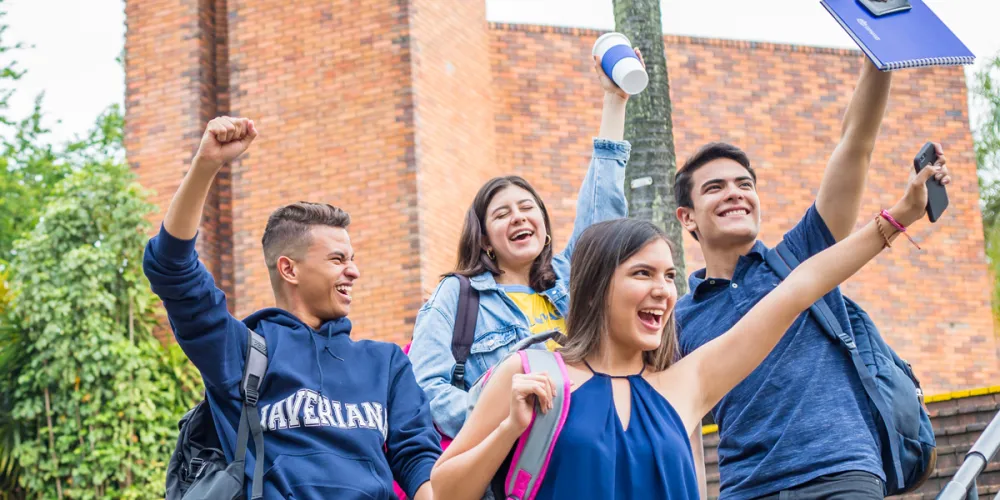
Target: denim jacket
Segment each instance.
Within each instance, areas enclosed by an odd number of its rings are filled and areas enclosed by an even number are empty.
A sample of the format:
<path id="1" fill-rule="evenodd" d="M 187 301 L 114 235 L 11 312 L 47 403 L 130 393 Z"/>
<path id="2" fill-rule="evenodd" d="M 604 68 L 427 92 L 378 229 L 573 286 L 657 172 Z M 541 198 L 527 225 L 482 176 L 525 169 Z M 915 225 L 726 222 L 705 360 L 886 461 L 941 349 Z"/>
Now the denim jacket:
<path id="1" fill-rule="evenodd" d="M 466 419 L 468 408 L 466 392 L 451 385 L 451 377 L 456 363 L 451 347 L 460 284 L 455 277 L 443 279 L 417 315 L 409 354 L 418 384 L 431 400 L 431 412 L 436 425 L 445 435 L 455 437 Z M 566 248 L 554 257 L 552 262 L 557 279 L 553 287 L 543 292 L 562 316 L 567 315 L 569 304 L 568 291 L 571 255 L 581 233 L 592 224 L 628 216 L 624 190 L 625 167 L 631 150 L 629 142 L 594 138 L 593 157 L 578 196 L 573 232 Z M 530 336 L 529 320 L 498 285 L 490 272 L 485 272 L 470 279 L 472 287 L 479 291 L 480 303 L 473 344 L 465 369 L 465 379 L 470 386 L 490 367 L 499 362 L 517 341 Z"/>

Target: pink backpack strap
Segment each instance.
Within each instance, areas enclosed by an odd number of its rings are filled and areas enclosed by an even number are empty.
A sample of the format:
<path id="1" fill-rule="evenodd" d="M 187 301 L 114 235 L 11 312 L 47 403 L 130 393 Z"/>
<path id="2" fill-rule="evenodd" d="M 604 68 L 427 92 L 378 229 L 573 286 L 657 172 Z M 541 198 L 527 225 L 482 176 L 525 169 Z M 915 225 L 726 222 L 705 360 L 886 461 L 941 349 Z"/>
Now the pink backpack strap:
<path id="1" fill-rule="evenodd" d="M 554 447 L 563 428 L 569 412 L 571 385 L 569 377 L 564 361 L 559 353 L 538 349 L 526 349 L 518 352 L 525 373 L 547 372 L 557 388 L 552 410 L 547 413 L 542 413 L 536 408 L 530 424 L 518 440 L 504 487 L 508 499 L 531 500 L 537 493 L 544 478 Z"/>

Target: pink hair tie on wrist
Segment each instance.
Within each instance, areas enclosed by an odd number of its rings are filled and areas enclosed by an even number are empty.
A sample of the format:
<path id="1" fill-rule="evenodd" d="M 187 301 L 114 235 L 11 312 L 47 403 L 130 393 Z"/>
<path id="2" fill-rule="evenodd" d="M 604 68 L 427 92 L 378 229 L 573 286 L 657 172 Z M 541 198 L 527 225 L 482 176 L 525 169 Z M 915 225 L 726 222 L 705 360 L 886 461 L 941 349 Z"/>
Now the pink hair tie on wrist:
<path id="1" fill-rule="evenodd" d="M 892 216 L 886 209 L 882 209 L 880 213 L 881 217 L 882 217 L 895 227 L 899 232 L 905 232 L 906 228 L 897 221 Z"/>
<path id="2" fill-rule="evenodd" d="M 886 209 L 882 209 L 879 215 L 884 219 L 888 221 L 898 232 L 903 233 L 910 242 L 919 249 L 921 249 L 919 245 L 906 233 L 906 227 L 900 224 Z"/>

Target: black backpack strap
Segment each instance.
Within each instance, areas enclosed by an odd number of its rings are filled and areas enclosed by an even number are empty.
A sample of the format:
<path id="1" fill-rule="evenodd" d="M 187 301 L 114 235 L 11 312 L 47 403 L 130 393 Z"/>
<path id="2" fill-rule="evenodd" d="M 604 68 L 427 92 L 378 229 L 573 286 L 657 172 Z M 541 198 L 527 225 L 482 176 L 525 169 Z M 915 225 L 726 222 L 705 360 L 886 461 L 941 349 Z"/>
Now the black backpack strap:
<path id="1" fill-rule="evenodd" d="M 455 367 L 452 376 L 452 385 L 466 391 L 465 376 L 465 364 L 470 354 L 474 339 L 479 307 L 479 292 L 471 286 L 470 279 L 464 275 L 451 274 L 459 280 L 460 286 L 452 340 L 452 353 L 456 361 Z"/>
<path id="2" fill-rule="evenodd" d="M 891 410 L 883 398 L 861 356 L 853 337 L 844 332 L 834 313 L 827 303 L 821 298 L 810 307 L 811 312 L 826 334 L 834 341 L 846 349 L 860 378 L 868 398 L 875 406 L 886 431 L 888 439 L 882 440 L 888 442 L 899 490 L 904 489 L 904 477 L 902 472 L 898 440 L 896 438 L 896 432 Z M 768 250 L 765 257 L 766 262 L 778 275 L 783 281 L 800 262 L 783 240 L 773 249 Z"/>
<path id="3" fill-rule="evenodd" d="M 248 434 L 253 436 L 255 448 L 255 467 L 252 482 L 252 499 L 262 499 L 264 451 L 263 433 L 256 409 L 259 396 L 260 387 L 268 366 L 267 347 L 264 337 L 254 332 L 248 328 L 248 345 L 241 389 L 243 401 L 234 456 L 234 461 L 245 462 Z M 241 488 L 244 476 L 241 474 Z"/>

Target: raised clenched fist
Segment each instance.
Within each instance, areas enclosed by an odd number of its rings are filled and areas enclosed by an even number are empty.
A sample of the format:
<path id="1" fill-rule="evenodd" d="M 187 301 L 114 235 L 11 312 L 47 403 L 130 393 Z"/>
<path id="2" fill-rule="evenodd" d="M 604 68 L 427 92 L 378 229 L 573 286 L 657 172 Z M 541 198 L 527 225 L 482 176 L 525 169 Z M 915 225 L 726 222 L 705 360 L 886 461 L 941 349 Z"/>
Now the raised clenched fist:
<path id="1" fill-rule="evenodd" d="M 257 131 L 252 120 L 245 118 L 239 118 L 222 116 L 214 119 L 209 122 L 203 135 L 197 152 L 195 156 L 195 163 L 209 165 L 217 169 L 226 163 L 230 162 L 247 150 L 252 142 L 257 136 Z"/>

